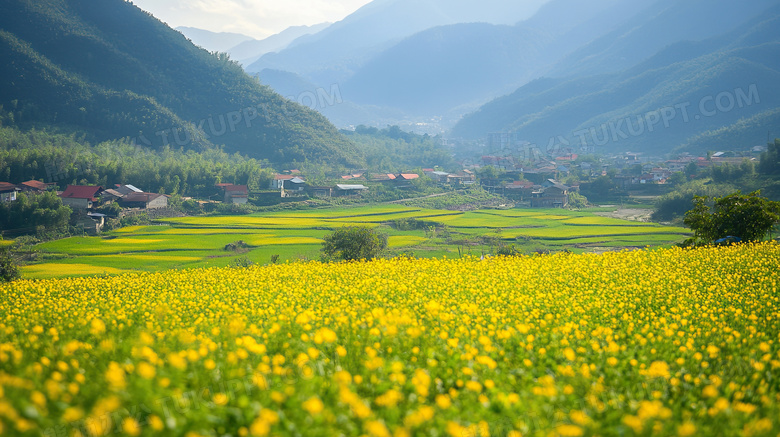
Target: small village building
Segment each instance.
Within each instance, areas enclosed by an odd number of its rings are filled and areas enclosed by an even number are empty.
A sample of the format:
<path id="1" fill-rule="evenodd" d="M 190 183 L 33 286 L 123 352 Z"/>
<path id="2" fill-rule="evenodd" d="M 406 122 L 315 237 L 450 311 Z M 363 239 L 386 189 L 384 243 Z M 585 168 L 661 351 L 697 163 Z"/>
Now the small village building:
<path id="1" fill-rule="evenodd" d="M 275 190 L 279 190 L 286 187 L 284 187 L 285 180 L 286 181 L 292 180 L 298 176 L 292 175 L 288 175 L 276 174 L 270 184 L 270 188 Z"/>
<path id="2" fill-rule="evenodd" d="M 396 176 L 394 180 L 396 187 L 403 188 L 407 187 L 411 187 L 411 181 L 421 178 L 418 174 L 408 173 L 401 173 Z"/>
<path id="3" fill-rule="evenodd" d="M 5 202 L 11 202 L 17 200 L 17 194 L 20 190 L 16 185 L 6 182 L 0 182 L 0 201 Z"/>
<path id="4" fill-rule="evenodd" d="M 243 205 L 248 203 L 248 186 L 244 185 L 220 184 L 220 187 L 223 191 L 223 201 L 226 203 Z"/>
<path id="5" fill-rule="evenodd" d="M 450 174 L 446 172 L 438 171 L 434 171 L 430 172 L 426 172 L 426 175 L 432 179 L 434 181 L 441 184 L 447 183 L 449 182 L 448 177 Z"/>
<path id="6" fill-rule="evenodd" d="M 168 207 L 168 196 L 155 193 L 146 193 L 142 192 L 140 193 L 132 193 L 125 196 L 117 202 L 118 204 L 124 208 L 155 209 Z"/>
<path id="7" fill-rule="evenodd" d="M 123 196 L 125 196 L 132 193 L 141 193 L 144 191 L 132 185 L 126 184 L 128 185 L 121 185 L 117 184 L 115 190 Z"/>
<path id="8" fill-rule="evenodd" d="M 84 210 L 92 208 L 94 203 L 98 202 L 98 198 L 104 190 L 99 186 L 86 186 L 68 185 L 65 191 L 64 191 L 58 196 L 61 198 L 64 205 L 69 206 L 75 209 L 84 209 Z"/>
<path id="9" fill-rule="evenodd" d="M 392 183 L 396 180 L 396 175 L 392 174 L 378 174 L 376 175 L 372 175 L 371 179 L 371 182 L 384 183 Z"/>
<path id="10" fill-rule="evenodd" d="M 306 181 L 299 177 L 295 177 L 291 179 L 284 181 L 283 185 L 285 190 L 290 191 L 297 191 L 301 192 L 305 190 L 306 186 Z"/>
<path id="11" fill-rule="evenodd" d="M 523 200 L 531 198 L 534 191 L 541 189 L 541 186 L 536 185 L 532 182 L 528 181 L 515 181 L 505 186 L 504 195 L 510 198 L 519 200 Z"/>
<path id="12" fill-rule="evenodd" d="M 333 196 L 333 188 L 329 187 L 317 186 L 310 186 L 306 188 L 308 193 L 311 197 L 324 198 L 328 198 Z"/>
<path id="13" fill-rule="evenodd" d="M 355 185 L 337 184 L 334 190 L 334 195 L 339 196 L 345 196 L 358 195 L 368 190 L 368 187 L 361 185 Z"/>
<path id="14" fill-rule="evenodd" d="M 115 189 L 106 189 L 101 195 L 101 200 L 106 203 L 113 203 L 126 196 Z"/>
<path id="15" fill-rule="evenodd" d="M 540 189 L 532 193 L 531 202 L 531 207 L 536 208 L 565 208 L 568 204 L 569 187 L 561 184 L 555 183 L 554 185 L 548 186 L 544 186 Z"/>
<path id="16" fill-rule="evenodd" d="M 23 182 L 17 186 L 21 191 L 34 194 L 38 194 L 43 193 L 52 189 L 55 184 L 48 184 L 40 181 L 34 180 Z"/>

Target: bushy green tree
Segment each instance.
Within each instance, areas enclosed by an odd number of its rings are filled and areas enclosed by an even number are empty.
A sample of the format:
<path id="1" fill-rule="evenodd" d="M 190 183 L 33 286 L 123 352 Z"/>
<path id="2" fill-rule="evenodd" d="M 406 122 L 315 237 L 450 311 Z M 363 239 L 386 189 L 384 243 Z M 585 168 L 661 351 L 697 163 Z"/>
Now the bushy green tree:
<path id="1" fill-rule="evenodd" d="M 373 259 L 379 256 L 382 251 L 387 247 L 387 236 L 367 226 L 346 226 L 338 229 L 325 237 L 322 250 L 323 254 L 330 259 L 343 260 L 354 260 Z"/>
<path id="2" fill-rule="evenodd" d="M 762 241 L 780 221 L 780 202 L 771 201 L 760 196 L 760 190 L 744 196 L 738 191 L 730 195 L 714 199 L 711 203 L 709 197 L 699 196 L 694 197 L 694 208 L 686 213 L 684 223 L 694 231 L 696 243 L 708 244 L 725 237 L 732 236 L 737 237 L 744 241 Z"/>
<path id="3" fill-rule="evenodd" d="M 24 193 L 20 193 L 16 201 L 0 203 L 0 229 L 11 230 L 16 230 L 20 232 L 34 233 L 41 229 L 48 233 L 56 233 L 67 232 L 72 209 L 63 205 L 61 200 L 53 191 L 29 196 Z"/>
<path id="4" fill-rule="evenodd" d="M 0 252 L 0 282 L 9 282 L 19 278 L 20 276 L 16 261 L 10 251 L 6 249 L 2 249 Z"/>
<path id="5" fill-rule="evenodd" d="M 574 192 L 570 192 L 568 195 L 569 208 L 579 209 L 586 208 L 588 204 L 588 199 L 584 196 L 578 193 Z"/>

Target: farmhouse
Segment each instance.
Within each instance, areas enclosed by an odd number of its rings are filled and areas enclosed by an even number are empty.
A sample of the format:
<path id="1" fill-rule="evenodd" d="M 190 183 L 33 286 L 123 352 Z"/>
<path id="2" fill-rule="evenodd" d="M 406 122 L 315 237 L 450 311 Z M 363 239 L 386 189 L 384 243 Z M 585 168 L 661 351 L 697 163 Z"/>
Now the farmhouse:
<path id="1" fill-rule="evenodd" d="M 22 192 L 26 192 L 36 194 L 42 193 L 47 191 L 51 189 L 54 184 L 48 184 L 40 181 L 34 180 L 30 180 L 22 183 L 17 186 Z"/>
<path id="2" fill-rule="evenodd" d="M 363 192 L 368 190 L 368 187 L 361 185 L 351 185 L 337 184 L 333 194 L 337 196 L 342 196 L 357 195 Z"/>
<path id="3" fill-rule="evenodd" d="M 418 174 L 408 173 L 401 173 L 395 177 L 394 181 L 396 186 L 400 188 L 411 187 L 411 181 L 414 180 L 419 179 L 420 176 Z"/>
<path id="4" fill-rule="evenodd" d="M 223 200 L 225 203 L 238 204 L 242 205 L 248 203 L 248 187 L 245 185 L 220 184 L 218 185 L 223 191 L 224 196 Z"/>
<path id="5" fill-rule="evenodd" d="M 543 187 L 539 190 L 532 192 L 531 207 L 536 208 L 565 208 L 568 204 L 568 195 L 570 187 L 557 183 L 553 185 L 545 187 Z"/>
<path id="6" fill-rule="evenodd" d="M 515 199 L 524 200 L 528 198 L 532 197 L 533 192 L 542 188 L 541 186 L 536 185 L 532 182 L 528 181 L 513 181 L 512 183 L 505 185 L 504 195 L 511 198 Z"/>
<path id="7" fill-rule="evenodd" d="M 132 185 L 121 185 L 117 184 L 115 190 L 123 196 L 125 196 L 132 193 L 140 193 L 144 191 Z"/>
<path id="8" fill-rule="evenodd" d="M 101 199 L 103 202 L 110 203 L 114 202 L 124 197 L 125 195 L 114 189 L 106 189 L 101 195 Z"/>
<path id="9" fill-rule="evenodd" d="M 277 174 L 271 182 L 270 188 L 278 190 L 284 188 L 284 183 L 297 177 L 293 175 L 285 175 Z"/>
<path id="10" fill-rule="evenodd" d="M 132 193 L 125 196 L 117 202 L 118 204 L 124 208 L 132 208 L 149 209 L 166 208 L 168 205 L 168 197 L 164 195 L 155 193 L 146 193 L 143 192 L 139 193 Z"/>
<path id="11" fill-rule="evenodd" d="M 59 195 L 64 205 L 72 207 L 76 209 L 88 209 L 92 208 L 94 202 L 97 202 L 99 197 L 104 190 L 99 186 L 86 186 L 68 185 L 65 191 Z"/>
<path id="12" fill-rule="evenodd" d="M 15 185 L 7 182 L 0 182 L 0 201 L 7 202 L 16 201 L 17 197 L 17 192 L 21 190 Z"/>
<path id="13" fill-rule="evenodd" d="M 379 175 L 374 175 L 370 178 L 372 182 L 385 183 L 389 183 L 394 182 L 395 178 L 396 180 L 396 175 L 392 174 L 377 174 Z"/>
<path id="14" fill-rule="evenodd" d="M 325 198 L 332 197 L 333 193 L 333 188 L 324 186 L 310 186 L 306 188 L 310 196 L 320 198 Z"/>

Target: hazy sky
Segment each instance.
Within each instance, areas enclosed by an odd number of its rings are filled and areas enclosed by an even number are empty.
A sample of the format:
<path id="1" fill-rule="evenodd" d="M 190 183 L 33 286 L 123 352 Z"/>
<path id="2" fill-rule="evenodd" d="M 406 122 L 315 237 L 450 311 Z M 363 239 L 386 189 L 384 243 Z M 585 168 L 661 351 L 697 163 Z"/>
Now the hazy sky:
<path id="1" fill-rule="evenodd" d="M 310 25 L 338 21 L 372 0 L 133 0 L 134 4 L 149 12 L 172 27 L 186 26 L 199 28 L 217 32 L 236 32 L 260 39 L 279 32 L 291 26 L 300 25 Z"/>

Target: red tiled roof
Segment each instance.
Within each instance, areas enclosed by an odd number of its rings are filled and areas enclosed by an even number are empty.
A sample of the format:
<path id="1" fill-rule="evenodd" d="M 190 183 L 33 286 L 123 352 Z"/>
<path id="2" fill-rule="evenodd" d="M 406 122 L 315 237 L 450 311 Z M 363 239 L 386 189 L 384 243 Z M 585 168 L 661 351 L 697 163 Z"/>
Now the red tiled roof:
<path id="1" fill-rule="evenodd" d="M 419 178 L 419 175 L 417 174 L 403 174 L 403 173 L 399 176 L 402 178 L 407 180 L 411 180 Z"/>
<path id="2" fill-rule="evenodd" d="M 13 184 L 6 182 L 0 182 L 0 191 L 4 192 L 15 191 L 17 188 L 15 184 Z"/>
<path id="3" fill-rule="evenodd" d="M 29 181 L 23 182 L 19 185 L 22 185 L 42 191 L 44 191 L 48 190 L 49 186 L 45 183 L 35 180 L 31 180 Z"/>
<path id="4" fill-rule="evenodd" d="M 82 186 L 68 185 L 67 189 L 59 197 L 66 198 L 83 199 L 87 199 L 94 200 L 97 195 L 104 189 L 99 186 Z"/>
<path id="5" fill-rule="evenodd" d="M 248 186 L 244 185 L 228 185 L 223 187 L 226 193 L 227 192 L 236 192 L 245 194 L 248 193 Z"/>
<path id="6" fill-rule="evenodd" d="M 273 178 L 276 180 L 290 180 L 296 177 L 297 176 L 291 175 L 277 175 Z"/>

